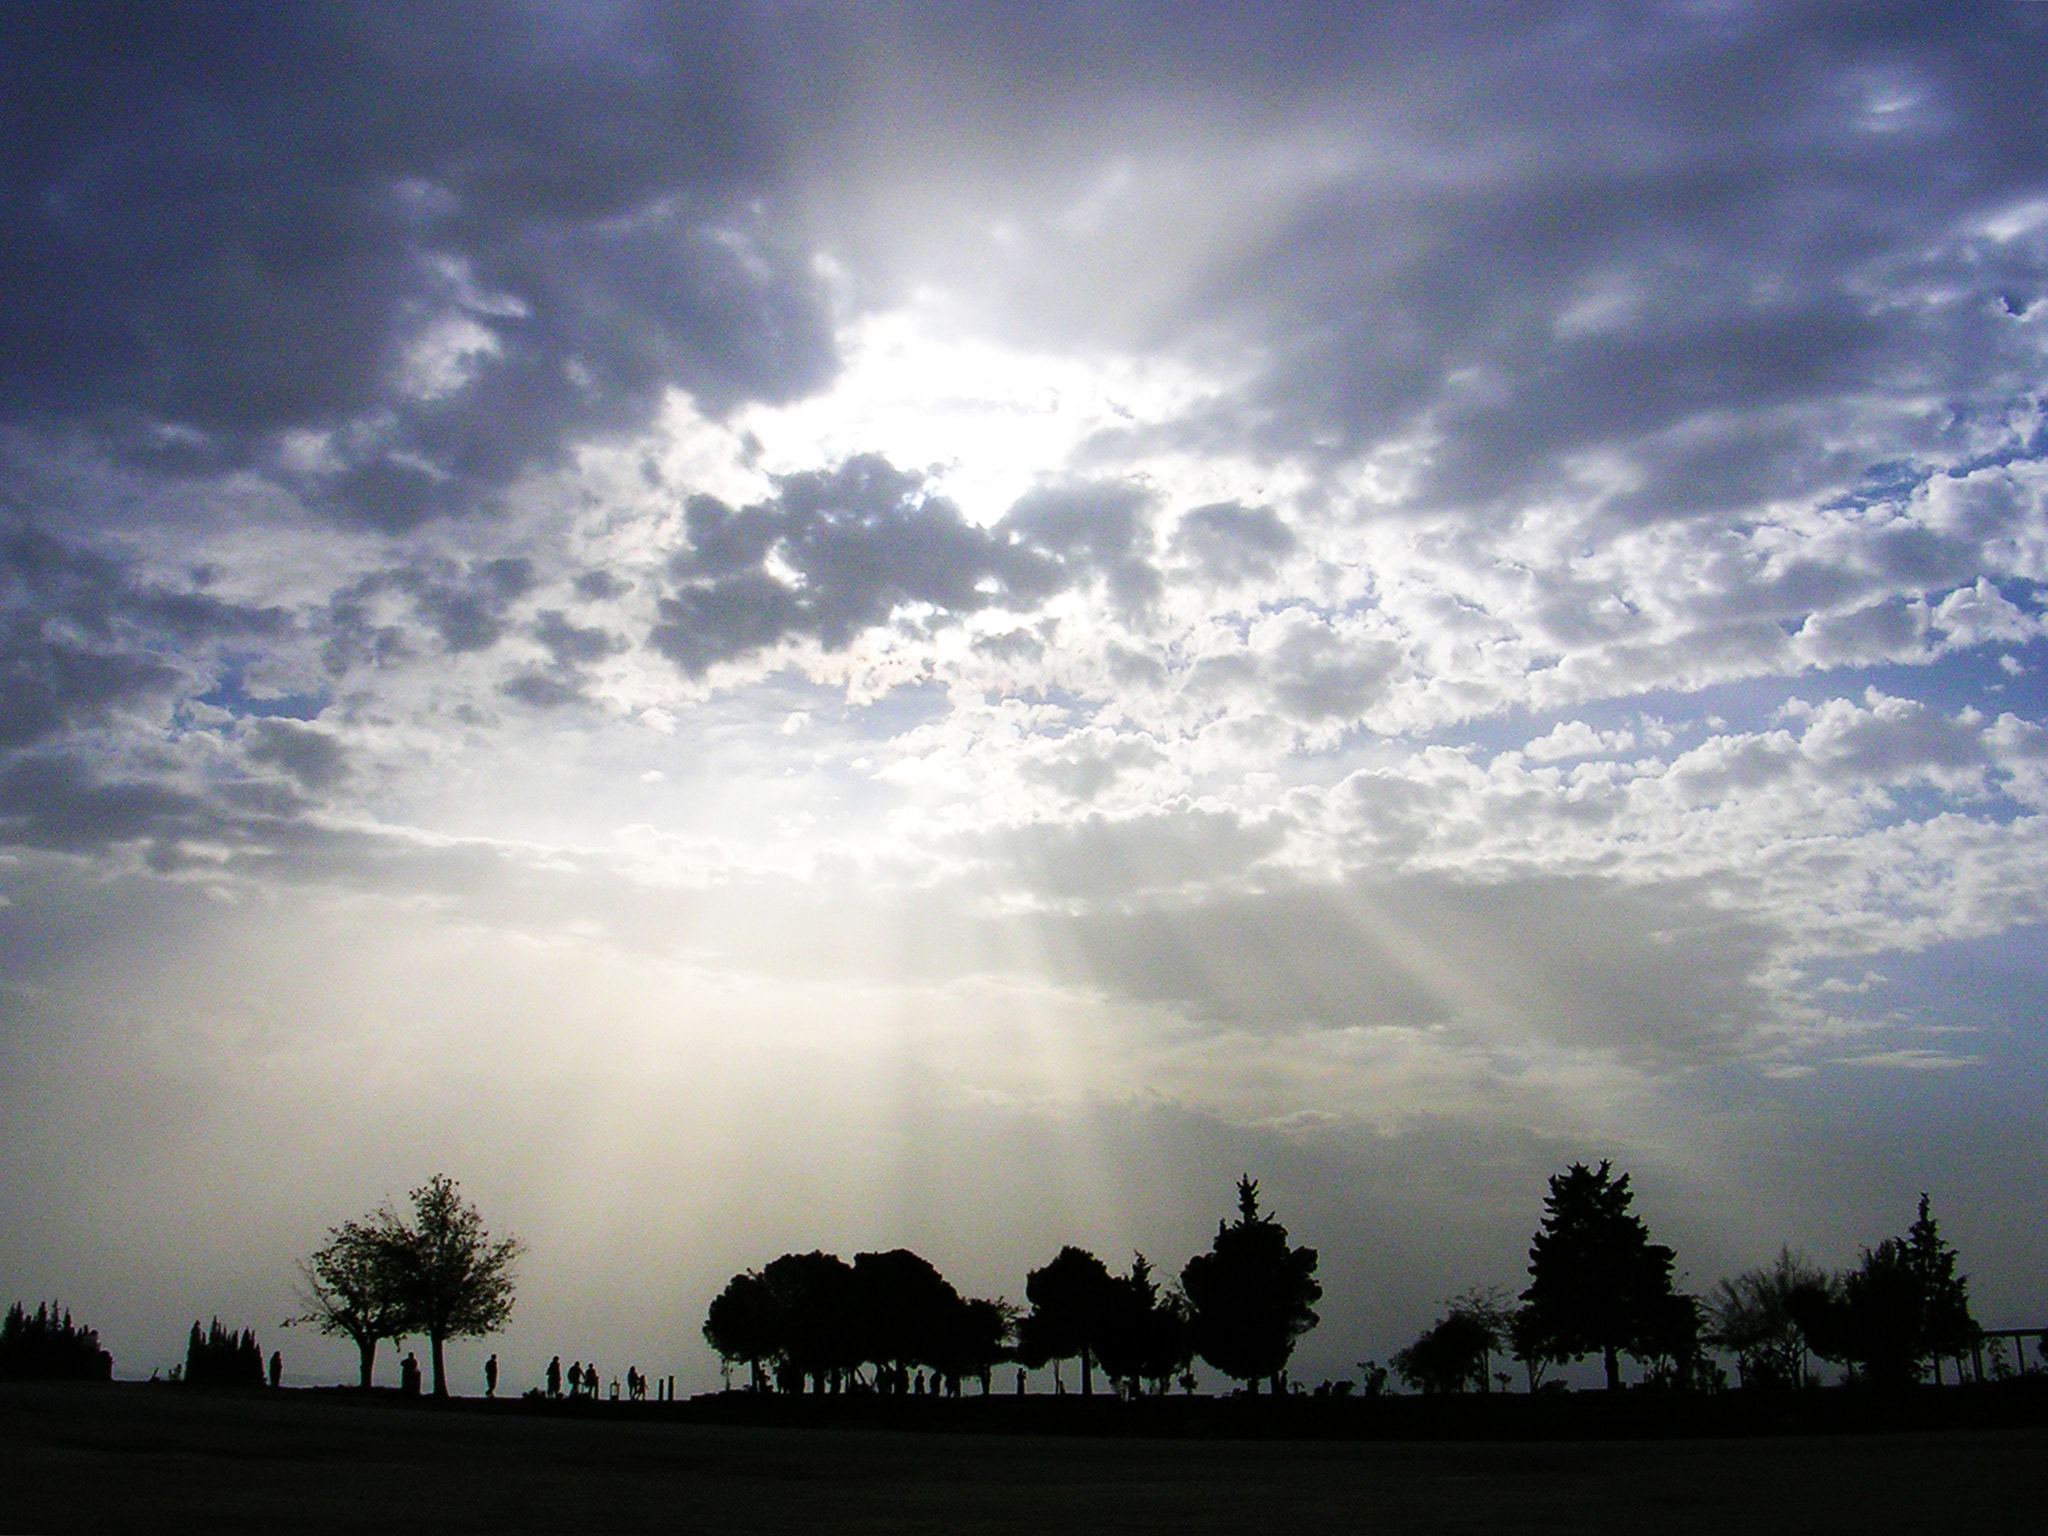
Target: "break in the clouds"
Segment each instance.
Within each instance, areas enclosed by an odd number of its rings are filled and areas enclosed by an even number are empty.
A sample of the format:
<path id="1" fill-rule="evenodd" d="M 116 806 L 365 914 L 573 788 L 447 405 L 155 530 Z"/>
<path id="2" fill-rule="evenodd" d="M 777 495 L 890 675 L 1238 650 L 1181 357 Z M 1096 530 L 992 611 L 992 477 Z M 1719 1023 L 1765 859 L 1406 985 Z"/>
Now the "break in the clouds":
<path id="1" fill-rule="evenodd" d="M 317 1229 L 446 1163 L 560 1245 L 537 1323 L 629 1338 L 775 1246 L 920 1244 L 992 1292 L 1068 1235 L 1178 1264 L 1242 1160 L 1338 1255 L 1379 1222 L 1407 1268 L 1342 1263 L 1324 1343 L 1333 1366 L 1383 1345 L 1442 1289 L 1514 1277 L 1543 1172 L 1577 1155 L 1636 1164 L 1704 1272 L 1804 1241 L 1838 1258 L 1897 1225 L 1921 1188 L 1984 1242 L 1986 1305 L 2017 1306 L 2048 1261 L 1987 1214 L 2035 1209 L 2021 1160 L 1954 1151 L 1965 1122 L 2037 1142 L 2044 983 L 2025 955 L 2048 925 L 2048 423 L 2048 6 L 1974 5 L 795 6 L 37 7 L 0 19 L 0 873 L 10 1189 L 34 1185 L 0 1259 L 23 1287 L 62 1288 L 146 1352 L 151 1295 L 224 1272 L 260 1307 Z M 259 1213 L 209 1223 L 219 1177 L 282 1145 L 309 1164 Z M 632 1214 L 680 1269 L 660 1295 L 606 1245 Z M 666 1208 L 681 1167 L 732 1193 Z M 164 1252 L 125 1271 L 103 1245 Z"/>

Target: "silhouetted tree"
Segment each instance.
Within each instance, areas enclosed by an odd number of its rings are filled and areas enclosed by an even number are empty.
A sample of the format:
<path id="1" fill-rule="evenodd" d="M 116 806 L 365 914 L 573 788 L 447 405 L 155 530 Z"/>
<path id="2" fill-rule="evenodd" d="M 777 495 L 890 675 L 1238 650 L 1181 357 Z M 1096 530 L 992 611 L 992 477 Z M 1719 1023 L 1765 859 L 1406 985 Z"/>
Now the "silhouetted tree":
<path id="1" fill-rule="evenodd" d="M 1670 1326 L 1671 1312 L 1663 1303 L 1672 1293 L 1673 1250 L 1650 1242 L 1645 1224 L 1630 1212 L 1629 1176 L 1612 1177 L 1608 1160 L 1595 1171 L 1580 1163 L 1550 1178 L 1543 1222 L 1530 1251 L 1531 1286 L 1521 1294 L 1527 1313 L 1526 1334 L 1530 1347 L 1548 1358 L 1578 1359 L 1591 1352 L 1602 1355 L 1608 1389 L 1620 1389 L 1619 1353 L 1661 1353 L 1659 1331 Z"/>
<path id="2" fill-rule="evenodd" d="M 1684 1390 L 1701 1389 L 1726 1378 L 1700 1351 L 1706 1322 L 1705 1309 L 1697 1297 L 1674 1290 L 1649 1302 L 1632 1352 L 1645 1364 L 1644 1386 Z"/>
<path id="3" fill-rule="evenodd" d="M 196 1319 L 189 1333 L 183 1380 L 186 1384 L 213 1387 L 264 1387 L 263 1355 L 252 1328 L 238 1333 L 223 1326 L 216 1315 L 203 1333 Z"/>
<path id="4" fill-rule="evenodd" d="M 946 1332 L 964 1302 L 955 1289 L 930 1262 L 908 1249 L 856 1254 L 853 1264 L 857 1324 L 853 1347 L 857 1358 L 875 1363 L 878 1375 L 899 1390 L 911 1369 L 922 1365 L 938 1369 L 945 1354 Z"/>
<path id="5" fill-rule="evenodd" d="M 728 1366 L 742 1361 L 749 1367 L 749 1386 L 758 1392 L 766 1385 L 762 1366 L 778 1357 L 784 1346 L 782 1312 L 774 1290 L 761 1274 L 750 1271 L 735 1275 L 710 1305 L 702 1331 L 706 1340 Z"/>
<path id="6" fill-rule="evenodd" d="M 1103 1262 L 1089 1251 L 1068 1244 L 1050 1263 L 1027 1274 L 1026 1295 L 1032 1307 L 1019 1326 L 1020 1348 L 1035 1363 L 1079 1357 L 1081 1366 L 1083 1395 L 1092 1395 L 1094 1363 L 1099 1340 L 1106 1330 L 1116 1301 L 1116 1283 Z"/>
<path id="7" fill-rule="evenodd" d="M 372 1388 L 376 1347 L 381 1340 L 397 1341 L 415 1330 L 398 1256 L 399 1242 L 391 1223 L 378 1215 L 363 1221 L 350 1221 L 329 1230 L 329 1240 L 300 1265 L 302 1315 L 286 1323 L 312 1323 L 321 1333 L 350 1338 L 359 1350 L 359 1388 Z"/>
<path id="8" fill-rule="evenodd" d="M 96 1331 L 75 1324 L 70 1313 L 55 1303 L 40 1304 L 33 1315 L 18 1301 L 11 1306 L 0 1328 L 0 1381 L 25 1380 L 110 1380 L 113 1357 L 100 1346 Z"/>
<path id="9" fill-rule="evenodd" d="M 1741 1386 L 1751 1390 L 1794 1388 L 1806 1385 L 1811 1343 L 1799 1318 L 1811 1315 L 1815 1305 L 1825 1306 L 1831 1289 L 1827 1275 L 1785 1246 L 1771 1266 L 1752 1269 L 1720 1282 L 1709 1304 L 1708 1342 L 1735 1354 Z"/>
<path id="10" fill-rule="evenodd" d="M 1509 1319 L 1506 1338 L 1511 1355 L 1524 1366 L 1528 1390 L 1532 1395 L 1542 1388 L 1547 1367 L 1565 1359 L 1548 1333 L 1545 1322 L 1535 1309 L 1525 1305 L 1516 1309 Z"/>
<path id="11" fill-rule="evenodd" d="M 969 1377 L 979 1381 L 984 1396 L 990 1392 L 993 1368 L 1007 1358 L 1016 1322 L 1016 1310 L 1003 1300 L 962 1299 L 949 1310 L 936 1334 L 936 1346 L 927 1362 L 947 1381 L 949 1393 L 956 1392 L 958 1382 Z"/>
<path id="12" fill-rule="evenodd" d="M 1270 1380 L 1276 1393 L 1296 1341 L 1320 1320 L 1313 1308 L 1323 1291 L 1314 1277 L 1319 1257 L 1312 1247 L 1289 1248 L 1286 1229 L 1258 1209 L 1258 1184 L 1247 1175 L 1238 1181 L 1239 1218 L 1235 1223 L 1220 1223 L 1209 1253 L 1192 1256 L 1181 1272 L 1182 1290 L 1189 1304 L 1191 1335 L 1194 1351 L 1223 1374 L 1245 1381 L 1254 1394 L 1261 1379 Z"/>
<path id="13" fill-rule="evenodd" d="M 1177 1294 L 1161 1294 L 1148 1260 L 1140 1253 L 1135 1253 L 1130 1271 L 1122 1277 L 1111 1277 L 1094 1338 L 1096 1355 L 1106 1373 L 1133 1397 L 1149 1382 L 1156 1393 L 1165 1391 L 1172 1379 L 1185 1370 L 1192 1358 L 1184 1301 Z"/>
<path id="14" fill-rule="evenodd" d="M 1879 1387 L 1899 1387 L 1918 1381 L 1931 1363 L 1939 1376 L 1939 1359 L 1967 1352 L 1978 1336 L 1969 1308 L 1966 1277 L 1956 1274 L 1957 1253 L 1941 1239 L 1926 1194 L 1921 1195 L 1916 1221 L 1903 1238 L 1889 1238 L 1864 1251 L 1858 1266 L 1840 1277 L 1827 1301 L 1808 1303 L 1802 1319 L 1815 1354 L 1851 1365 L 1866 1382 Z"/>
<path id="15" fill-rule="evenodd" d="M 409 1193 L 413 1213 L 409 1219 L 386 1211 L 379 1220 L 387 1233 L 396 1292 L 413 1326 L 430 1340 L 434 1397 L 447 1396 L 443 1345 L 450 1338 L 484 1336 L 504 1328 L 514 1305 L 515 1280 L 512 1267 L 524 1249 L 518 1238 L 492 1239 L 475 1207 L 461 1198 L 457 1182 L 443 1174 Z"/>
<path id="16" fill-rule="evenodd" d="M 1406 1382 L 1427 1394 L 1463 1392 L 1469 1385 L 1487 1393 L 1491 1387 L 1491 1354 L 1503 1346 L 1512 1320 L 1504 1297 L 1495 1290 L 1474 1290 L 1452 1299 L 1446 1314 L 1407 1347 L 1390 1357 L 1393 1370 Z"/>
<path id="17" fill-rule="evenodd" d="M 815 1251 L 804 1254 L 783 1254 L 761 1271 L 776 1304 L 781 1346 L 775 1352 L 778 1386 L 801 1393 L 806 1379 L 820 1392 L 855 1370 L 865 1357 L 860 1289 L 852 1266 L 835 1255 Z"/>
<path id="18" fill-rule="evenodd" d="M 1438 1319 L 1414 1341 L 1389 1357 L 1393 1371 L 1403 1382 L 1427 1395 L 1459 1393 L 1486 1380 L 1487 1341 L 1484 1329 L 1468 1316 L 1454 1314 Z"/>
<path id="19" fill-rule="evenodd" d="M 1957 1274 L 1958 1252 L 1940 1237 L 1938 1225 L 1931 1215 L 1929 1195 L 1921 1193 L 1916 1219 L 1906 1235 L 1907 1265 L 1919 1284 L 1923 1307 L 1921 1344 L 1939 1382 L 1941 1358 L 1955 1358 L 1960 1381 L 1963 1356 L 1977 1346 L 1982 1331 L 1970 1313 L 1967 1276 Z"/>
<path id="20" fill-rule="evenodd" d="M 992 1367 L 1007 1356 L 1016 1313 L 1005 1302 L 963 1299 L 929 1261 L 906 1249 L 857 1254 L 851 1264 L 829 1253 L 783 1254 L 760 1271 L 736 1275 L 710 1306 L 704 1326 L 705 1338 L 728 1364 L 745 1360 L 758 1388 L 769 1366 L 779 1390 L 828 1392 L 859 1384 L 863 1364 L 874 1365 L 873 1387 L 886 1394 L 907 1390 L 913 1369 L 928 1369 L 955 1394 L 963 1377 L 979 1377 L 986 1393 Z"/>

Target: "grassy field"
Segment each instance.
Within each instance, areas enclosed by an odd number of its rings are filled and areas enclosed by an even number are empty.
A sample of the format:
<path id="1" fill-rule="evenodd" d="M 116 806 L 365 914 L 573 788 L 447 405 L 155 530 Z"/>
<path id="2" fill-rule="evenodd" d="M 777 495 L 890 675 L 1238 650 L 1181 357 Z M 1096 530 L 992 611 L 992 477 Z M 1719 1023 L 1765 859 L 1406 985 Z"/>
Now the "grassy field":
<path id="1" fill-rule="evenodd" d="M 439 1411 L 312 1392 L 219 1394 L 119 1384 L 0 1386 L 0 1531 L 268 1530 L 373 1532 L 386 1529 L 923 1532 L 1243 1531 L 1486 1532 L 2034 1532 L 2048 1527 L 2039 1468 L 2048 1465 L 2048 1428 L 1973 1428 L 1850 1435 L 1537 1441 L 1288 1440 L 936 1433 L 722 1424 L 623 1414 L 535 1415 L 512 1403 Z"/>

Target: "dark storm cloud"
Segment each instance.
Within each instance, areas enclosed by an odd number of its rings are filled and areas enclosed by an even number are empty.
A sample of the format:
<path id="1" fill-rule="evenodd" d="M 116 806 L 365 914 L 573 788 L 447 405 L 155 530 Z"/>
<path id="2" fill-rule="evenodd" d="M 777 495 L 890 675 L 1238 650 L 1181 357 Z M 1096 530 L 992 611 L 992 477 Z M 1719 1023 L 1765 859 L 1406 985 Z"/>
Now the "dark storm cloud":
<path id="1" fill-rule="evenodd" d="M 785 248 L 760 198 L 777 173 L 776 73 L 742 19 L 717 12 L 473 5 L 268 7 L 189 5 L 9 7 L 0 30 L 0 413 L 20 427 L 84 431 L 132 459 L 175 474 L 267 463 L 337 515 L 393 531 L 468 505 L 574 435 L 639 424 L 662 388 L 687 387 L 713 409 L 747 398 L 786 399 L 830 372 L 831 345 L 803 255 Z M 333 433 L 320 464 L 277 469 L 278 435 L 294 429 Z M 786 40 L 802 30 L 793 16 L 775 29 Z"/>
<path id="2" fill-rule="evenodd" d="M 343 745 L 333 734 L 280 719 L 262 719 L 252 725 L 253 739 L 246 754 L 251 762 L 274 765 L 293 775 L 307 790 L 321 790 L 337 784 L 347 774 L 347 756 Z"/>
<path id="3" fill-rule="evenodd" d="M 1143 556 L 1145 494 L 1122 484 L 1078 484 L 1032 492 L 991 529 L 969 523 L 951 502 L 929 491 L 924 477 L 863 454 L 828 470 L 777 476 L 775 497 L 737 510 L 709 496 L 693 497 L 685 510 L 691 548 L 674 561 L 682 585 L 660 601 L 661 620 L 650 637 L 655 648 L 690 673 L 803 636 L 836 650 L 907 605 L 928 605 L 948 618 L 989 608 L 1026 611 L 1076 582 L 1100 574 L 1119 601 L 1138 602 L 1155 592 L 1158 578 Z"/>
<path id="4" fill-rule="evenodd" d="M 640 424 L 664 387 L 686 387 L 709 407 L 802 395 L 832 371 L 830 330 L 789 205 L 835 184 L 847 155 L 876 154 L 902 179 L 956 160 L 998 204 L 1147 144 L 1128 113 L 1163 111 L 1196 161 L 1310 131 L 1320 155 L 1357 160 L 1207 257 L 1153 335 L 1265 359 L 1252 389 L 1182 430 L 1194 438 L 1340 453 L 1426 428 L 1439 439 L 1422 489 L 1437 500 L 1484 503 L 1543 491 L 1588 453 L 1624 449 L 1636 473 L 1611 503 L 1626 518 L 1718 510 L 1840 479 L 1858 450 L 1785 419 L 1848 394 L 1913 390 L 1964 400 L 2025 350 L 2023 312 L 2044 291 L 2042 254 L 2025 240 L 1965 249 L 1927 236 L 2043 184 L 2048 36 L 2035 6 L 1191 5 L 1047 6 L 881 6 L 849 17 L 824 8 L 455 5 L 249 7 L 12 7 L 0 37 L 0 412 L 18 425 L 75 430 L 174 474 L 254 462 L 342 517 L 392 531 L 471 505 L 571 439 Z M 282 453 L 291 429 L 328 434 L 318 455 Z M 1079 289 L 1053 258 L 1040 275 L 1049 292 Z"/>
<path id="5" fill-rule="evenodd" d="M 119 560 L 81 549 L 29 525 L 0 526 L 0 749 L 20 748 L 67 731 L 100 723 L 115 707 L 168 696 L 190 677 L 193 663 L 214 645 L 239 642 L 254 645 L 277 639 L 291 628 L 289 617 L 280 610 L 227 603 L 199 591 L 170 589 L 139 578 Z"/>
<path id="6" fill-rule="evenodd" d="M 414 647 L 405 625 L 379 621 L 380 603 L 402 600 L 414 622 L 432 630 L 448 653 L 482 651 L 498 643 L 509 630 L 508 609 L 533 588 L 536 578 L 531 560 L 503 557 L 466 563 L 441 558 L 374 572 L 338 590 L 328 603 L 326 661 L 331 670 L 340 671 L 352 665 L 385 663 L 413 654 Z"/>
<path id="7" fill-rule="evenodd" d="M 17 758 L 0 772 L 0 840 L 9 844 L 73 852 L 103 849 L 110 844 L 173 837 L 206 826 L 204 802 L 189 793 L 144 778 L 100 779 L 76 759 L 35 753 Z"/>
<path id="8" fill-rule="evenodd" d="M 599 627 L 587 627 L 574 625 L 558 610 L 547 610 L 542 613 L 533 627 L 534 636 L 547 648 L 558 668 L 593 663 L 624 649 L 625 643 L 622 639 Z"/>
<path id="9" fill-rule="evenodd" d="M 1417 491 L 1424 501 L 1508 508 L 1573 485 L 1605 456 L 1620 468 L 1607 505 L 1624 520 L 1724 511 L 1855 479 L 1867 466 L 1854 414 L 1887 400 L 1905 417 L 1928 395 L 1956 410 L 1953 434 L 1930 422 L 1906 430 L 1956 453 L 1979 414 L 1997 411 L 2035 375 L 2025 307 L 2048 291 L 2048 256 L 2038 238 L 1973 238 L 1971 223 L 2048 185 L 2048 35 L 2039 6 L 1877 6 L 1693 8 L 1546 7 L 1513 21 L 1512 53 L 1478 24 L 1455 54 L 1422 59 L 1414 87 L 1391 81 L 1376 118 L 1415 154 L 1412 173 L 1338 179 L 1207 281 L 1185 316 L 1271 354 L 1251 397 L 1226 400 L 1206 422 L 1207 439 L 1339 454 L 1420 432 L 1433 446 Z"/>

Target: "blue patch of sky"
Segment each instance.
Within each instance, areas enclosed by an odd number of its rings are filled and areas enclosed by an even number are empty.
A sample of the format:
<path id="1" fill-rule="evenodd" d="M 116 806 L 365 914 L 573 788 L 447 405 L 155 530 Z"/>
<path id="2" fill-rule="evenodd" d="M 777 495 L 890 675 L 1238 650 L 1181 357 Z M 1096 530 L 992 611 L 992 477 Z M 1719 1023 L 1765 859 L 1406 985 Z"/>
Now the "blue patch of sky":
<path id="1" fill-rule="evenodd" d="M 332 699 L 325 691 L 306 693 L 266 695 L 253 695 L 247 691 L 243 672 L 238 666 L 226 670 L 215 688 L 197 697 L 197 701 L 229 712 L 239 717 L 274 718 L 308 721 L 316 718 Z"/>
<path id="2" fill-rule="evenodd" d="M 1844 1073 L 1882 1072 L 1910 1078 L 1964 1076 L 1988 1077 L 1993 1081 L 1952 1089 L 1898 1084 L 1889 1092 L 1911 1099 L 1948 1093 L 2019 1103 L 2020 1095 L 2038 1115 L 2041 1078 L 2048 1070 L 2048 927 L 2032 925 L 1994 935 L 1941 943 L 1920 951 L 1847 958 L 1811 969 L 1808 974 L 1817 988 L 1832 980 L 1854 990 L 1817 991 L 1816 996 L 1836 1014 L 1881 1025 L 1868 1040 L 1847 1042 L 1836 1054 L 1845 1057 L 1900 1050 L 1921 1050 L 1948 1056 L 1982 1058 L 1982 1067 L 1933 1072 L 1831 1064 L 1815 1076 L 1840 1082 Z"/>
<path id="3" fill-rule="evenodd" d="M 950 707 L 948 690 L 943 683 L 930 680 L 899 685 L 888 690 L 872 701 L 857 705 L 845 705 L 843 692 L 834 691 L 835 697 L 831 708 L 843 709 L 845 722 L 857 737 L 872 740 L 889 740 L 945 715 Z"/>
<path id="4" fill-rule="evenodd" d="M 1829 508 L 1860 508 L 1875 504 L 1904 502 L 1923 486 L 1939 478 L 1960 479 L 1980 470 L 2048 458 L 2048 416 L 2044 416 L 2025 437 L 2012 436 L 1994 447 L 1943 466 L 1912 460 L 1886 460 L 1870 465 L 1854 487 L 1822 505 Z M 1951 430 L 1956 432 L 1988 422 L 2008 427 L 2011 419 L 2004 405 L 1992 412 L 1955 402 Z"/>
<path id="5" fill-rule="evenodd" d="M 1578 720 L 1599 731 L 1638 729 L 1647 717 L 1675 732 L 1679 751 L 1693 739 L 1711 734 L 1746 733 L 1798 726 L 1782 713 L 1791 700 L 1816 705 L 1843 696 L 1861 703 L 1867 690 L 1912 699 L 1951 715 L 1971 706 L 1990 717 L 2009 712 L 2030 720 L 2048 719 L 2048 638 L 2023 645 L 1983 645 L 1924 664 L 1878 664 L 1725 682 L 1689 692 L 1667 689 L 1587 701 L 1547 711 L 1519 706 L 1416 738 L 1419 745 L 1470 746 L 1488 754 L 1520 748 L 1562 723 Z M 2000 663 L 2010 655 L 2023 670 L 2014 675 Z"/>

